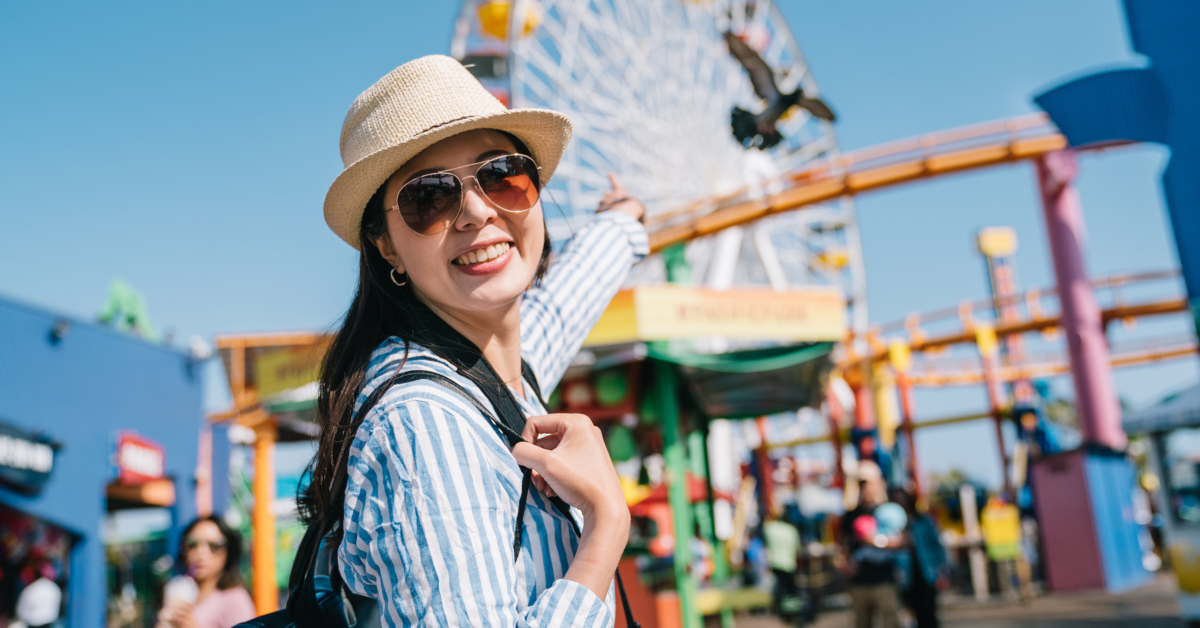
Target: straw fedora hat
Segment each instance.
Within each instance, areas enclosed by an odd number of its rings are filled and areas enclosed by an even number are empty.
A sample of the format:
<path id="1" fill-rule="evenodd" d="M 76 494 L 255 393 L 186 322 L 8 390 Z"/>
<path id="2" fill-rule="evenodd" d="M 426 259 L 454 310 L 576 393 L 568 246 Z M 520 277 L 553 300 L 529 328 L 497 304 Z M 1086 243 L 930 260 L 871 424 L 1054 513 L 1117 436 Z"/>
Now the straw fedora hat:
<path id="1" fill-rule="evenodd" d="M 362 215 L 366 204 L 382 184 L 412 157 L 440 140 L 474 129 L 494 129 L 510 133 L 523 141 L 540 167 L 543 185 L 552 176 L 572 135 L 572 124 L 565 115 L 551 110 L 535 109 L 509 110 L 485 89 L 460 62 L 448 56 L 432 55 L 411 61 L 393 70 L 356 98 L 345 118 L 340 137 L 340 148 L 344 169 L 331 186 L 325 198 L 324 215 L 328 225 L 342 240 L 360 250 L 359 232 Z"/>

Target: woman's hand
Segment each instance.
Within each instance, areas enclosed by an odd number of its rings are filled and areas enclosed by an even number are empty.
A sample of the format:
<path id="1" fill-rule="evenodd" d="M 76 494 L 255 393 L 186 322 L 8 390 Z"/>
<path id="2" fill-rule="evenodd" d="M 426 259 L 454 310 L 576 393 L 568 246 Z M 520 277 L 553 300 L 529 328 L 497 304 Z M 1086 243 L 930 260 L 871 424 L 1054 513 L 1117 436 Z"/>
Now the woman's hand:
<path id="1" fill-rule="evenodd" d="M 193 605 L 185 602 L 172 602 L 165 606 L 158 614 L 156 628 L 197 628 L 193 616 Z"/>
<path id="2" fill-rule="evenodd" d="M 560 496 L 566 503 L 582 511 L 584 516 L 584 526 L 578 550 L 564 578 L 583 584 L 603 600 L 606 595 L 629 535 L 630 517 L 618 479 L 600 431 L 587 416 L 575 414 L 554 414 L 529 418 L 522 436 L 527 442 L 517 444 L 512 451 L 518 463 L 533 470 L 538 487 L 548 494 Z"/>
<path id="3" fill-rule="evenodd" d="M 615 172 L 610 172 L 608 176 L 610 180 L 611 188 L 602 198 L 596 213 L 607 211 L 616 211 L 630 216 L 640 221 L 644 218 L 645 208 L 639 200 L 631 195 L 624 187 Z"/>
<path id="4" fill-rule="evenodd" d="M 594 519 L 606 519 L 621 514 L 628 520 L 628 512 L 621 487 L 600 431 L 587 416 L 576 414 L 554 414 L 529 418 L 522 435 L 526 442 L 517 444 L 512 451 L 518 463 L 533 470 L 535 484 L 549 496 L 558 495 L 568 504 L 584 512 L 585 526 Z"/>

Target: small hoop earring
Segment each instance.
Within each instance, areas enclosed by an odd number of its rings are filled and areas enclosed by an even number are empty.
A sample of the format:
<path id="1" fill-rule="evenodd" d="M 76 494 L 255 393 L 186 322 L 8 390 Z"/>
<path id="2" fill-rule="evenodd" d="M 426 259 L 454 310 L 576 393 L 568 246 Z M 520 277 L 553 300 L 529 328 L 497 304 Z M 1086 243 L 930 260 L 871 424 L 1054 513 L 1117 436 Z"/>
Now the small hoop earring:
<path id="1" fill-rule="evenodd" d="M 390 270 L 389 276 L 391 280 L 396 286 L 401 287 L 406 286 L 408 282 L 407 275 L 403 282 L 397 280 L 396 273 L 396 269 L 394 268 Z"/>

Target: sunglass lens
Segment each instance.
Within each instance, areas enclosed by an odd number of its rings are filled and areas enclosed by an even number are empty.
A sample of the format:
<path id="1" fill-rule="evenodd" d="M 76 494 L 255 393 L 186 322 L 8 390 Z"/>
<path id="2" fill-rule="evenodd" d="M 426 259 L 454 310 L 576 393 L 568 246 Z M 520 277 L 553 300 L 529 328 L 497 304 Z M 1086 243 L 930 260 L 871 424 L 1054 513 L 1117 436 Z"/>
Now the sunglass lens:
<path id="1" fill-rule="evenodd" d="M 202 542 L 194 539 L 190 539 L 185 542 L 185 546 L 187 550 L 192 551 L 198 549 L 199 547 L 206 546 L 211 553 L 216 553 L 225 549 L 226 549 L 226 544 L 209 541 L 210 542 Z"/>
<path id="2" fill-rule="evenodd" d="M 528 211 L 539 199 L 539 179 L 536 164 L 529 157 L 522 155 L 510 155 L 490 161 L 482 166 L 476 176 L 481 189 L 488 198 L 500 208 L 510 211 Z"/>
<path id="3" fill-rule="evenodd" d="M 398 194 L 397 203 L 400 213 L 408 226 L 418 234 L 431 235 L 444 231 L 454 219 L 461 203 L 462 189 L 459 179 L 450 173 L 439 173 L 419 177 L 405 184 Z"/>

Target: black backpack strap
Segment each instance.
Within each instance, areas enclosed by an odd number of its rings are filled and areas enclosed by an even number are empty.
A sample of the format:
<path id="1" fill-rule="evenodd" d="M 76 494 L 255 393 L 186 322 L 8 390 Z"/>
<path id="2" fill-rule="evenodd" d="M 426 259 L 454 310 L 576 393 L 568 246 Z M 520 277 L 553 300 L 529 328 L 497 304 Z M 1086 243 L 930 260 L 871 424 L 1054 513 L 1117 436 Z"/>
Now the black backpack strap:
<path id="1" fill-rule="evenodd" d="M 371 605 L 372 600 L 351 594 L 346 589 L 337 565 L 337 535 L 344 509 L 344 496 L 348 478 L 349 446 L 351 441 L 343 443 L 333 482 L 338 499 L 335 507 L 307 530 L 298 548 L 289 581 L 290 596 L 285 610 L 258 619 L 243 628 L 263 628 L 354 627 L 359 623 L 356 608 Z M 499 430 L 511 444 L 521 440 L 520 435 L 501 421 L 473 395 L 457 382 L 440 374 L 426 371 L 410 371 L 396 374 L 373 390 L 354 413 L 349 434 L 352 439 L 368 414 L 394 385 L 423 380 L 431 381 L 458 395 L 471 404 Z M 524 468 L 520 501 L 514 531 L 514 561 L 519 557 L 522 538 L 522 521 L 532 472 Z"/>
<path id="2" fill-rule="evenodd" d="M 352 433 L 356 433 L 367 413 L 391 387 L 399 384 L 422 380 L 431 381 L 456 393 L 470 403 L 502 433 L 511 446 L 523 441 L 519 432 L 514 431 L 510 425 L 501 421 L 472 394 L 456 381 L 438 373 L 426 371 L 411 371 L 398 374 L 374 390 L 361 406 L 352 424 Z M 513 538 L 514 559 L 519 556 L 523 538 L 523 528 L 522 524 L 531 480 L 531 470 L 521 466 L 523 475 Z M 335 485 L 345 486 L 346 478 L 344 473 L 335 477 Z M 343 461 L 343 470 L 348 463 L 348 455 Z"/>
<path id="3" fill-rule="evenodd" d="M 414 381 L 418 379 L 430 379 L 458 392 L 469 401 L 503 433 L 508 437 L 511 446 L 523 441 L 519 432 L 513 433 L 509 422 L 498 421 L 477 399 L 458 383 L 442 375 L 430 372 L 416 371 L 402 374 L 396 378 L 398 384 L 401 377 L 406 381 Z M 531 481 L 531 470 L 521 466 L 523 478 L 514 535 L 514 557 L 519 556 L 523 535 L 522 523 Z M 627 627 L 632 628 L 640 628 L 640 624 L 634 619 L 619 570 L 614 575 Z M 548 411 L 550 407 L 543 397 L 540 387 L 532 369 L 526 361 L 522 360 L 522 376 L 532 388 L 537 398 Z M 568 521 L 576 537 L 581 537 L 581 531 L 570 511 L 570 506 L 558 496 L 550 498 L 551 503 Z M 524 418 L 510 392 L 508 398 L 514 409 L 522 419 L 522 431 Z M 404 378 L 405 374 L 414 376 Z M 505 391 L 510 390 L 505 386 Z"/>
<path id="4" fill-rule="evenodd" d="M 615 574 L 615 579 L 627 626 L 631 628 L 640 628 L 640 624 L 634 619 L 619 570 Z M 522 368 L 523 376 L 529 383 L 538 399 L 546 410 L 550 410 L 549 404 L 544 399 L 536 378 L 527 362 L 522 359 Z M 559 512 L 570 522 L 572 529 L 577 537 L 581 537 L 581 533 L 573 516 L 570 511 L 570 506 L 559 497 L 554 497 L 549 500 Z"/>
<path id="5" fill-rule="evenodd" d="M 510 440 L 510 445 L 515 445 L 523 431 L 526 418 L 510 389 L 504 383 L 480 350 L 460 333 L 426 307 L 418 306 L 413 313 L 414 327 L 418 335 L 425 339 L 424 345 L 441 358 L 451 363 L 460 372 L 476 383 L 498 414 L 500 420 L 495 423 Z M 538 381 L 531 367 L 522 359 L 522 377 L 533 389 L 539 401 L 549 412 L 549 407 L 544 398 Z M 641 628 L 634 620 L 625 593 L 619 570 L 615 575 L 625 613 L 627 625 L 631 628 Z M 551 500 L 555 507 L 567 517 L 577 537 L 582 535 L 565 502 L 556 497 Z M 519 513 L 523 512 L 531 471 L 523 468 L 524 476 Z M 520 543 L 521 526 L 519 518 L 514 542 Z M 517 440 L 511 439 L 514 432 Z M 455 388 L 462 388 L 455 383 Z"/>
<path id="6" fill-rule="evenodd" d="M 544 398 L 536 376 L 531 366 L 523 359 L 521 361 L 522 376 L 526 382 L 530 385 L 535 394 L 536 398 L 540 401 L 547 411 L 551 411 Z"/>

